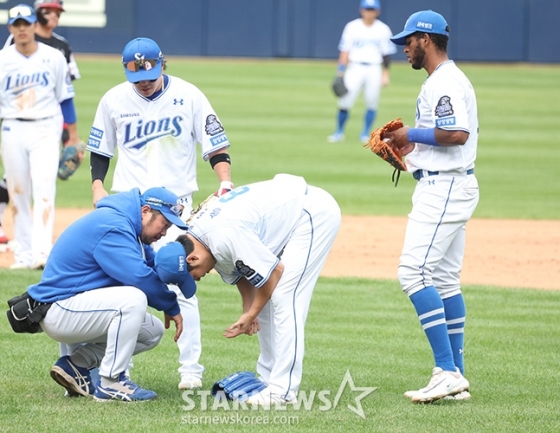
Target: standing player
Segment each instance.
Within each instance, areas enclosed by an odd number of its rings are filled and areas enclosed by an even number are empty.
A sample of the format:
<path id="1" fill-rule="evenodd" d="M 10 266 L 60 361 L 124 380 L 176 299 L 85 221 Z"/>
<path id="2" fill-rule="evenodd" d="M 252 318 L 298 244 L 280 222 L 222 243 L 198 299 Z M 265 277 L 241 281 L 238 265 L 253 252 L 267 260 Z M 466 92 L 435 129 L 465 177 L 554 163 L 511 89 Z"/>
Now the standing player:
<path id="1" fill-rule="evenodd" d="M 380 97 L 380 88 L 389 85 L 389 74 L 390 56 L 396 52 L 396 48 L 390 40 L 392 33 L 389 27 L 378 19 L 380 12 L 380 0 L 361 0 L 360 7 L 361 18 L 349 22 L 345 27 L 338 47 L 340 52 L 337 75 L 343 77 L 348 93 L 338 99 L 337 127 L 335 133 L 328 137 L 328 142 L 339 142 L 344 140 L 344 129 L 350 111 L 354 105 L 359 94 L 363 89 L 366 108 L 364 116 L 364 125 L 359 139 L 365 143 L 369 140 L 371 130 L 375 119 Z"/>
<path id="2" fill-rule="evenodd" d="M 0 116 L 3 120 L 2 129 L 2 155 L 9 194 L 17 211 L 14 215 L 14 235 L 18 242 L 14 253 L 15 261 L 11 269 L 34 268 L 43 269 L 52 246 L 55 204 L 56 182 L 59 158 L 59 143 L 62 131 L 63 119 L 69 126 L 69 145 L 76 145 L 79 141 L 76 123 L 76 115 L 73 101 L 74 91 L 65 59 L 58 50 L 36 42 L 34 32 L 37 18 L 34 10 L 29 5 L 21 4 L 8 10 L 8 29 L 14 37 L 15 43 L 1 51 L 3 60 L 0 66 Z M 31 198 L 34 202 L 32 214 Z"/>
<path id="3" fill-rule="evenodd" d="M 58 25 L 59 18 L 62 12 L 64 12 L 62 0 L 38 0 L 34 2 L 34 7 L 37 17 L 37 23 L 35 27 L 35 40 L 57 49 L 63 54 L 68 64 L 70 75 L 72 80 L 79 79 L 80 75 L 78 67 L 74 59 L 71 48 L 68 41 L 63 37 L 53 31 Z M 9 197 L 6 184 L 5 177 L 0 182 L 0 252 L 7 250 L 8 239 L 1 227 L 3 215 L 9 201 Z M 68 126 L 65 122 L 62 135 L 62 142 L 67 144 L 69 136 Z M 14 43 L 14 36 L 10 34 L 3 48 L 5 48 Z"/>
<path id="4" fill-rule="evenodd" d="M 236 284 L 242 298 L 243 313 L 237 321 L 225 330 L 225 337 L 232 338 L 242 334 L 251 335 L 258 331 L 261 352 L 257 364 L 257 372 L 267 387 L 247 400 L 247 404 L 266 406 L 289 403 L 295 399 L 301 382 L 304 352 L 304 328 L 314 287 L 339 229 L 341 220 L 340 209 L 333 197 L 324 190 L 307 184 L 303 178 L 280 173 L 273 179 L 240 187 L 209 203 L 191 221 L 187 234 L 177 238 L 185 247 L 187 258 L 187 268 L 195 280 L 199 280 L 214 268 L 227 284 Z"/>
<path id="5" fill-rule="evenodd" d="M 477 103 L 472 85 L 464 74 L 447 55 L 449 28 L 443 16 L 431 10 L 416 12 L 409 17 L 402 32 L 391 39 L 395 44 L 404 45 L 404 53 L 415 70 L 425 69 L 429 76 L 422 86 L 416 105 L 416 128 L 404 127 L 388 135 L 392 143 L 405 150 L 407 168 L 418 182 L 413 197 L 413 206 L 409 216 L 398 273 L 402 288 L 412 301 L 433 352 L 435 364 L 429 384 L 425 388 L 405 393 L 414 402 L 428 402 L 455 395 L 457 399 L 469 399 L 469 383 L 464 376 L 464 331 L 466 311 L 460 283 L 460 278 L 465 246 L 465 228 L 477 205 L 479 198 L 478 184 L 474 172 L 478 135 Z"/>
<path id="6" fill-rule="evenodd" d="M 103 97 L 98 106 L 87 147 L 91 154 L 92 187 L 94 204 L 108 194 L 103 183 L 109 167 L 110 160 L 118 147 L 118 159 L 114 174 L 112 190 L 120 192 L 137 186 L 143 191 L 153 186 L 162 185 L 179 195 L 185 207 L 185 219 L 192 208 L 192 194 L 198 190 L 196 178 L 196 142 L 200 143 L 204 160 L 209 161 L 220 182 L 218 196 L 232 188 L 230 177 L 230 158 L 226 150 L 230 145 L 221 122 L 204 94 L 195 86 L 179 78 L 164 74 L 165 60 L 157 43 L 149 38 L 136 38 L 125 46 L 122 56 L 124 70 L 128 81 L 109 90 Z M 178 342 L 181 380 L 179 384 L 180 390 L 201 387 L 203 367 L 198 363 L 201 353 L 200 330 L 200 316 L 196 297 L 187 300 L 178 292 L 178 299 L 185 322 L 185 331 Z M 178 231 L 169 234 L 156 248 L 177 237 Z"/>

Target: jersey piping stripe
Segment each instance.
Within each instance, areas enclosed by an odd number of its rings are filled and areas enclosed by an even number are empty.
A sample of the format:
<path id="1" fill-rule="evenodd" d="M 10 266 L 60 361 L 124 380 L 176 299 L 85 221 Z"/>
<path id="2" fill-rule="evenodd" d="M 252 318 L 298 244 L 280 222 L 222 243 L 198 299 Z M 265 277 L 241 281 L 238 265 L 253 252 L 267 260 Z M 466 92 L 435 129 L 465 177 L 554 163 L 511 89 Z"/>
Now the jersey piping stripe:
<path id="1" fill-rule="evenodd" d="M 290 369 L 288 384 L 286 393 L 282 398 L 287 399 L 291 386 L 292 376 L 295 365 L 297 354 L 298 339 L 297 338 L 297 328 L 298 326 L 296 310 L 296 297 L 297 291 L 300 286 L 301 281 L 306 271 L 308 266 L 312 248 L 313 248 L 313 241 L 314 235 L 313 220 L 311 215 L 308 211 L 304 209 L 304 212 L 308 215 L 310 224 L 311 230 L 310 242 L 306 259 L 305 265 L 293 293 L 292 298 L 292 304 L 294 317 L 295 329 L 294 328 L 295 342 L 294 358 L 292 361 L 292 365 Z"/>
<path id="2" fill-rule="evenodd" d="M 429 253 L 433 245 L 434 240 L 437 234 L 439 228 L 442 223 L 443 218 L 446 212 L 447 207 L 451 194 L 451 190 L 452 190 L 455 179 L 453 178 L 450 185 L 444 207 L 438 223 L 434 231 L 434 233 L 425 255 L 423 264 L 420 266 L 422 278 L 422 282 L 424 287 L 428 287 L 426 285 L 424 269 L 426 264 Z"/>

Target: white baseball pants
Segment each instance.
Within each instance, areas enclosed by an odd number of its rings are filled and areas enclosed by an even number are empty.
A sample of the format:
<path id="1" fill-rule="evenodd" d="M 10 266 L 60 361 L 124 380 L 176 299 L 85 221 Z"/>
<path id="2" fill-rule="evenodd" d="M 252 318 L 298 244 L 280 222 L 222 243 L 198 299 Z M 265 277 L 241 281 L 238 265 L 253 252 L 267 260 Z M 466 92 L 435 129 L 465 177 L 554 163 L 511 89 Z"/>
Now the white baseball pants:
<path id="1" fill-rule="evenodd" d="M 304 328 L 314 288 L 339 229 L 341 221 L 340 208 L 332 196 L 324 190 L 309 185 L 303 213 L 297 226 L 282 254 L 281 260 L 285 267 L 283 274 L 269 301 L 258 316 L 261 328 L 258 334 L 261 352 L 257 364 L 257 372 L 263 381 L 269 386 L 270 392 L 281 395 L 288 400 L 295 398 L 301 382 L 304 353 Z"/>

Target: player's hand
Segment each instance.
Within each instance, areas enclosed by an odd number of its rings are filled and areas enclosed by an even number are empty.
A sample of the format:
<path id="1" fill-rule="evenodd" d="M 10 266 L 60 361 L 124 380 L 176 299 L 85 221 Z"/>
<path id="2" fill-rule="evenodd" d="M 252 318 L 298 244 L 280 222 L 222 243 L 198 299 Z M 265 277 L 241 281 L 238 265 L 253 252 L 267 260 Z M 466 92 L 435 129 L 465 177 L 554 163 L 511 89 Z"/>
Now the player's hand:
<path id="1" fill-rule="evenodd" d="M 250 316 L 246 313 L 245 313 L 240 316 L 237 322 L 236 322 L 226 329 L 223 336 L 227 338 L 233 338 L 243 334 L 252 335 L 261 328 L 258 322 L 258 318 L 254 318 Z"/>
<path id="2" fill-rule="evenodd" d="M 94 209 L 96 206 L 98 201 L 105 197 L 109 195 L 108 193 L 103 186 L 102 182 L 99 180 L 95 180 L 92 185 L 93 199 L 93 203 Z"/>
<path id="3" fill-rule="evenodd" d="M 230 181 L 221 181 L 219 189 L 216 191 L 215 196 L 220 197 L 230 191 L 234 188 L 233 183 Z"/>
<path id="4" fill-rule="evenodd" d="M 183 330 L 183 321 L 182 316 L 179 312 L 179 314 L 175 316 L 170 316 L 166 314 L 164 315 L 165 319 L 165 329 L 169 329 L 171 320 L 175 322 L 176 332 L 174 337 L 174 341 L 177 342 Z"/>

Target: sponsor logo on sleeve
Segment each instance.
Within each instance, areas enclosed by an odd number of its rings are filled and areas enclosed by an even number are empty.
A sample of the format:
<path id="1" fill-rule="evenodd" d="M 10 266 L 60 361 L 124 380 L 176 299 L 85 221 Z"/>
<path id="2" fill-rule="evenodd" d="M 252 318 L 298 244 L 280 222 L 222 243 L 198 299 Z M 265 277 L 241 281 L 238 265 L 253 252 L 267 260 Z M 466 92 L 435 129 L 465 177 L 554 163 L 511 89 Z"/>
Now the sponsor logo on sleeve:
<path id="1" fill-rule="evenodd" d="M 254 270 L 248 266 L 244 264 L 243 260 L 237 260 L 235 263 L 235 267 L 240 275 L 245 277 L 253 286 L 258 287 L 259 283 L 263 281 L 264 278 Z"/>

